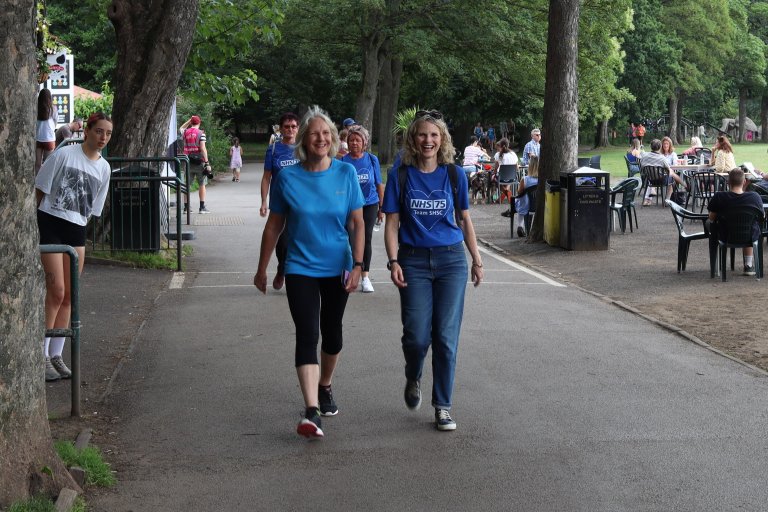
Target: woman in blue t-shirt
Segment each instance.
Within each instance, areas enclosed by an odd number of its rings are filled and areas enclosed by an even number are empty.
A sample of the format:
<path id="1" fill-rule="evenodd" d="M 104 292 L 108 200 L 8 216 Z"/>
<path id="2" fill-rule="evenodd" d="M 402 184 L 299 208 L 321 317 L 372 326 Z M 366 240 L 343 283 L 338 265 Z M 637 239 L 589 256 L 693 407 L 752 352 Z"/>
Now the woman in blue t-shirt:
<path id="1" fill-rule="evenodd" d="M 455 152 L 447 127 L 438 111 L 418 111 L 406 134 L 402 159 L 408 171 L 401 177 L 397 169 L 390 170 L 385 192 L 383 210 L 386 214 L 385 242 L 392 282 L 399 288 L 403 326 L 402 346 L 406 364 L 405 370 L 406 382 L 404 396 L 407 407 L 413 411 L 421 405 L 420 382 L 424 360 L 431 344 L 433 372 L 432 405 L 435 409 L 436 428 L 442 431 L 456 430 L 456 424 L 450 414 L 456 359 L 467 277 L 467 263 L 464 248 L 465 244 L 472 257 L 471 276 L 476 287 L 483 279 L 482 262 L 470 216 L 466 175 L 452 164 Z"/>
<path id="2" fill-rule="evenodd" d="M 365 202 L 363 209 L 363 216 L 365 224 L 365 242 L 361 286 L 361 292 L 370 293 L 374 291 L 369 275 L 370 264 L 372 252 L 371 244 L 374 224 L 383 220 L 383 213 L 380 208 L 383 198 L 384 192 L 379 161 L 377 157 L 366 151 L 370 139 L 367 129 L 360 125 L 352 125 L 348 130 L 347 140 L 349 151 L 341 160 L 354 166 L 357 172 L 358 179 Z"/>
<path id="3" fill-rule="evenodd" d="M 257 273 L 254 277 L 254 285 L 266 294 L 267 268 L 279 235 L 285 230 L 287 245 L 285 265 L 285 284 L 289 307 L 296 330 L 295 364 L 306 408 L 305 415 L 297 426 L 297 434 L 311 438 L 323 437 L 320 415 L 331 416 L 339 413 L 331 391 L 332 378 L 342 346 L 342 321 L 349 293 L 358 288 L 361 275 L 364 237 L 362 210 L 364 202 L 354 167 L 335 159 L 339 143 L 338 132 L 329 117 L 315 105 L 305 115 L 301 122 L 296 140 L 295 154 L 300 163 L 284 167 L 273 181 L 270 196 L 270 213 L 263 233 Z M 319 332 L 322 336 L 320 365 L 317 356 Z M 354 239 L 350 242 L 346 228 L 349 222 Z"/>

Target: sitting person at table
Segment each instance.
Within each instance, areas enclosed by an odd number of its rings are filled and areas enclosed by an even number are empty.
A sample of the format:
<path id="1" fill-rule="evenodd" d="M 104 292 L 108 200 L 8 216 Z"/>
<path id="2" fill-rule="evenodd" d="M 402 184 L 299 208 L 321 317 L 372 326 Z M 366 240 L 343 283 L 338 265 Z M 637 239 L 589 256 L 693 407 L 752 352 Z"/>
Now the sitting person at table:
<path id="1" fill-rule="evenodd" d="M 720 173 L 727 173 L 732 169 L 736 167 L 735 159 L 732 147 L 727 136 L 725 135 L 719 135 L 716 143 L 712 150 L 715 172 Z"/>
<path id="2" fill-rule="evenodd" d="M 539 158 L 536 156 L 531 156 L 529 159 L 527 174 L 520 182 L 518 189 L 518 194 L 515 200 L 515 211 L 517 215 L 515 222 L 517 224 L 516 231 L 519 237 L 525 237 L 524 218 L 529 212 L 530 208 L 529 196 L 525 193 L 526 189 L 538 186 L 538 174 Z"/>
<path id="3" fill-rule="evenodd" d="M 683 151 L 682 155 L 695 157 L 697 150 L 702 149 L 703 147 L 700 138 L 695 135 L 691 137 L 690 145 L 691 144 L 689 148 Z"/>
<path id="4" fill-rule="evenodd" d="M 743 170 L 737 167 L 729 171 L 728 176 L 729 191 L 722 191 L 716 192 L 708 204 L 709 220 L 713 222 L 717 220 L 718 216 L 727 216 L 728 211 L 733 208 L 745 206 L 753 206 L 763 211 L 763 199 L 755 192 L 744 191 L 745 177 Z M 743 248 L 744 276 L 755 276 L 753 246 Z M 752 241 L 759 240 L 761 229 L 759 224 L 756 220 L 752 230 Z M 728 237 L 724 225 L 719 225 L 718 240 L 724 240 Z"/>
<path id="5" fill-rule="evenodd" d="M 625 155 L 629 165 L 629 169 L 633 175 L 640 172 L 640 157 L 642 152 L 640 148 L 640 141 L 636 138 L 631 139 L 630 147 Z"/>
<path id="6" fill-rule="evenodd" d="M 677 155 L 674 148 L 671 138 L 667 136 L 662 138 L 662 146 L 660 152 L 667 160 L 669 166 L 677 165 Z"/>
<path id="7" fill-rule="evenodd" d="M 464 170 L 469 178 L 470 173 L 476 172 L 479 168 L 478 163 L 481 157 L 487 157 L 489 156 L 485 150 L 481 146 L 478 137 L 472 136 L 470 139 L 470 144 L 464 150 L 464 158 L 462 164 Z"/>
<path id="8" fill-rule="evenodd" d="M 509 149 L 509 140 L 502 137 L 496 145 L 497 151 L 494 156 L 494 173 L 498 176 L 499 169 L 501 165 L 518 165 L 518 158 L 514 152 Z M 510 185 L 502 185 L 499 201 L 500 205 L 505 197 L 510 201 L 512 200 Z"/>
<path id="9" fill-rule="evenodd" d="M 684 186 L 684 182 L 675 172 L 671 170 L 668 158 L 660 153 L 662 146 L 662 142 L 658 139 L 651 140 L 651 152 L 644 152 L 641 154 L 640 161 L 641 170 L 646 167 L 665 167 L 669 172 L 666 183 L 667 187 L 666 200 L 671 196 L 673 189 L 670 185 L 676 183 Z M 643 206 L 651 206 L 652 187 L 648 186 L 646 189 Z"/>

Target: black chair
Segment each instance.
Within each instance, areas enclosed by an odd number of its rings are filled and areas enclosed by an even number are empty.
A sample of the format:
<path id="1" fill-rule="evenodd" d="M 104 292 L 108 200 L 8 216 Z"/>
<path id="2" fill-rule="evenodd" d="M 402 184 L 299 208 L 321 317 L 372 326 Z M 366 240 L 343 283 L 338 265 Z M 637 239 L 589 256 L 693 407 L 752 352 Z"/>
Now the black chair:
<path id="1" fill-rule="evenodd" d="M 594 155 L 590 157 L 588 166 L 591 168 L 596 169 L 601 169 L 600 165 L 601 155 Z"/>
<path id="2" fill-rule="evenodd" d="M 629 158 L 626 154 L 624 157 L 627 168 L 628 173 L 627 177 L 632 177 L 640 173 L 640 166 L 638 161 L 631 162 Z"/>
<path id="3" fill-rule="evenodd" d="M 533 216 L 536 210 L 537 192 L 538 184 L 525 189 L 522 194 L 515 196 L 511 205 L 510 206 L 510 224 L 511 238 L 514 238 L 515 233 L 514 228 L 515 224 L 514 220 L 516 212 L 514 201 L 514 199 L 518 199 L 528 195 L 529 201 L 529 211 L 524 218 L 524 224 L 527 235 L 530 232 Z"/>
<path id="4" fill-rule="evenodd" d="M 499 188 L 499 197 L 501 203 L 501 187 L 504 185 L 509 185 L 513 196 L 517 195 L 517 187 L 519 182 L 518 177 L 518 168 L 517 164 L 499 165 L 497 184 Z"/>
<path id="5" fill-rule="evenodd" d="M 695 153 L 696 159 L 701 161 L 702 159 L 707 161 L 705 162 L 711 163 L 712 159 L 712 150 L 708 148 L 696 148 Z"/>
<path id="6" fill-rule="evenodd" d="M 725 178 L 717 174 L 713 171 L 695 171 L 688 174 L 689 194 L 686 200 L 685 208 L 688 208 L 688 202 L 693 198 L 692 209 L 695 209 L 697 201 L 700 202 L 700 214 L 717 191 L 721 191 L 725 190 Z"/>
<path id="7" fill-rule="evenodd" d="M 577 167 L 580 168 L 585 167 L 589 167 L 590 161 L 590 157 L 577 157 Z"/>
<path id="8" fill-rule="evenodd" d="M 641 169 L 642 184 L 639 197 L 644 198 L 644 190 L 646 190 L 650 187 L 656 187 L 660 188 L 660 194 L 656 194 L 656 202 L 658 205 L 660 195 L 666 198 L 666 191 L 669 174 L 669 170 L 665 167 L 659 166 L 643 166 Z"/>
<path id="9" fill-rule="evenodd" d="M 613 213 L 615 213 L 619 221 L 619 225 L 622 233 L 625 233 L 627 218 L 629 219 L 629 223 L 630 231 L 633 232 L 633 213 L 635 226 L 639 228 L 637 224 L 637 215 L 634 201 L 636 190 L 641 186 L 641 181 L 639 177 L 631 177 L 623 180 L 610 190 L 610 202 L 609 207 L 612 211 L 611 216 L 611 229 L 614 229 Z M 621 202 L 617 202 L 617 195 L 621 194 Z"/>
<path id="10" fill-rule="evenodd" d="M 723 213 L 719 213 L 716 222 L 711 226 L 710 249 L 710 264 L 711 278 L 715 277 L 716 260 L 718 262 L 722 281 L 726 281 L 727 251 L 730 247 L 731 265 L 731 271 L 735 268 L 735 248 L 753 247 L 754 261 L 755 270 L 757 279 L 761 279 L 763 275 L 762 263 L 763 259 L 761 239 L 763 230 L 764 214 L 763 209 L 750 206 L 744 206 L 731 209 Z M 756 221 L 761 227 L 761 234 L 757 240 L 753 240 L 753 228 Z M 719 240 L 720 228 L 724 226 L 725 240 Z"/>
<path id="11" fill-rule="evenodd" d="M 677 272 L 685 271 L 689 252 L 690 242 L 696 240 L 709 239 L 710 235 L 707 222 L 708 214 L 696 214 L 685 209 L 671 200 L 667 200 L 666 203 L 670 208 L 679 233 L 678 244 Z M 703 231 L 699 232 L 691 233 L 686 232 L 684 220 L 698 221 L 702 222 Z"/>

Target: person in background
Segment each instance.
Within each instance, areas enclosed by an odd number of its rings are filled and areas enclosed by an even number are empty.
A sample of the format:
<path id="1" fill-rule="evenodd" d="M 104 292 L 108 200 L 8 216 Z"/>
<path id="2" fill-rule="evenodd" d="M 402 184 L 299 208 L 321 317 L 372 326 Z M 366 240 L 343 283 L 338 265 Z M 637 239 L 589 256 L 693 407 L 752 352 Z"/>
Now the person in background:
<path id="1" fill-rule="evenodd" d="M 354 126 L 358 124 L 353 118 L 347 118 L 343 120 L 342 124 L 342 128 L 347 130 L 352 126 Z"/>
<path id="2" fill-rule="evenodd" d="M 496 145 L 498 150 L 494 156 L 494 171 L 497 177 L 501 165 L 518 165 L 518 158 L 514 152 L 509 147 L 509 140 L 502 137 Z M 501 185 L 501 189 L 502 189 L 499 200 L 500 205 L 505 196 L 510 202 L 512 199 L 512 195 L 510 185 Z"/>
<path id="3" fill-rule="evenodd" d="M 644 138 L 644 137 L 646 133 L 646 128 L 642 122 L 637 124 L 636 129 L 637 138 L 640 140 L 641 147 L 643 146 Z"/>
<path id="4" fill-rule="evenodd" d="M 745 206 L 754 206 L 758 211 L 763 211 L 763 201 L 758 193 L 750 191 L 744 191 L 745 175 L 741 168 L 736 167 L 728 172 L 729 191 L 717 191 L 708 204 L 709 220 L 714 222 L 721 216 L 727 216 L 730 209 Z M 743 275 L 750 276 L 755 276 L 753 246 L 743 248 L 743 260 L 744 264 Z M 760 239 L 761 227 L 757 221 L 753 226 L 752 231 L 753 241 Z M 719 240 L 727 240 L 727 235 L 724 225 L 720 225 L 718 235 Z"/>
<path id="5" fill-rule="evenodd" d="M 36 175 L 45 159 L 53 152 L 56 146 L 55 141 L 56 119 L 58 115 L 56 108 L 53 104 L 50 90 L 46 89 L 42 89 L 38 94 L 36 124 L 36 131 L 35 158 L 34 171 Z"/>
<path id="6" fill-rule="evenodd" d="M 662 138 L 662 144 L 660 154 L 664 156 L 667 161 L 669 166 L 673 166 L 677 164 L 677 155 L 674 148 L 671 138 L 667 136 Z"/>
<path id="7" fill-rule="evenodd" d="M 628 144 L 631 146 L 632 145 L 632 141 L 636 138 L 636 129 L 634 123 L 630 122 L 626 132 L 626 136 L 628 140 Z"/>
<path id="8" fill-rule="evenodd" d="M 662 142 L 658 138 L 651 141 L 651 152 L 642 152 L 640 159 L 641 170 L 645 167 L 665 167 L 669 172 L 666 184 L 670 186 L 673 182 L 685 187 L 683 180 L 674 171 L 670 169 L 669 159 L 665 156 L 661 154 Z M 651 198 L 653 187 L 648 186 L 646 189 L 643 206 L 648 206 L 652 205 Z M 667 186 L 666 200 L 670 198 L 673 191 L 673 187 Z"/>
<path id="9" fill-rule="evenodd" d="M 495 130 L 493 126 L 489 126 L 487 131 L 487 135 L 489 143 L 489 147 L 491 148 L 495 148 L 496 144 L 496 137 Z"/>
<path id="10" fill-rule="evenodd" d="M 207 214 L 211 212 L 205 206 L 207 180 L 211 172 L 206 146 L 206 136 L 204 131 L 200 129 L 201 119 L 198 115 L 193 115 L 186 122 L 181 125 L 180 130 L 182 134 L 184 146 L 184 153 L 189 157 L 190 163 L 190 187 L 196 178 L 199 185 L 198 193 L 199 199 L 199 214 Z M 189 207 L 189 196 L 184 207 L 185 212 Z"/>
<path id="11" fill-rule="evenodd" d="M 482 139 L 484 134 L 484 130 L 482 125 L 481 122 L 477 122 L 473 132 L 474 137 L 476 138 L 478 142 Z"/>
<path id="12" fill-rule="evenodd" d="M 267 149 L 265 156 L 264 170 L 260 187 L 261 199 L 260 213 L 261 217 L 267 217 L 268 205 L 267 198 L 271 188 L 272 182 L 278 176 L 282 169 L 300 163 L 294 153 L 299 117 L 290 111 L 282 115 L 279 122 L 279 128 L 282 135 L 281 139 Z M 285 263 L 287 247 L 287 237 L 286 233 L 280 233 L 275 250 L 278 263 L 277 271 L 273 283 L 273 289 L 280 290 L 283 286 L 285 277 Z"/>
<path id="13" fill-rule="evenodd" d="M 274 183 L 270 197 L 270 213 L 263 232 L 257 273 L 254 277 L 254 284 L 262 293 L 266 293 L 267 267 L 281 231 L 287 231 L 288 249 L 285 265 L 287 298 L 296 333 L 295 366 L 306 410 L 296 429 L 299 435 L 310 438 L 324 437 L 320 415 L 333 416 L 339 412 L 331 390 L 332 380 L 342 347 L 342 321 L 349 293 L 355 291 L 360 282 L 364 241 L 364 224 L 362 210 L 364 200 L 354 166 L 334 158 L 339 142 L 337 129 L 328 116 L 315 105 L 304 115 L 296 140 L 296 153 L 299 163 L 283 168 Z M 322 336 L 321 356 L 318 363 L 317 348 L 320 333 Z"/>
<path id="14" fill-rule="evenodd" d="M 281 125 L 277 124 L 272 126 L 273 132 L 270 137 L 269 142 L 269 146 L 273 145 L 277 142 L 281 140 L 282 136 L 280 129 L 280 126 Z"/>
<path id="15" fill-rule="evenodd" d="M 71 122 L 63 125 L 58 128 L 55 132 L 55 147 L 57 147 L 65 140 L 69 139 L 73 137 L 74 133 L 82 131 L 83 127 L 83 122 L 82 118 L 77 117 Z"/>
<path id="16" fill-rule="evenodd" d="M 702 143 L 699 137 L 695 135 L 691 137 L 690 143 L 690 147 L 681 153 L 686 156 L 695 156 L 698 149 L 702 149 Z"/>
<path id="17" fill-rule="evenodd" d="M 481 147 L 479 139 L 473 135 L 470 139 L 470 143 L 464 150 L 464 154 L 462 166 L 467 176 L 479 170 L 479 166 L 478 163 L 481 158 L 488 157 L 487 152 Z"/>
<path id="18" fill-rule="evenodd" d="M 349 131 L 345 128 L 339 132 L 340 143 L 336 158 L 340 159 L 346 155 L 349 152 L 349 148 L 347 140 Z"/>
<path id="19" fill-rule="evenodd" d="M 405 359 L 406 384 L 403 396 L 407 407 L 413 411 L 421 405 L 421 380 L 424 361 L 431 345 L 433 375 L 432 398 L 436 428 L 441 431 L 456 430 L 456 423 L 450 415 L 457 353 L 468 273 L 464 245 L 472 256 L 471 279 L 476 287 L 483 280 L 483 266 L 469 212 L 468 183 L 460 172 L 456 177 L 457 183 L 453 184 L 449 171 L 455 152 L 447 127 L 438 111 L 419 111 L 407 130 L 404 145 L 403 162 L 406 166 L 403 185 L 399 169 L 390 170 L 386 186 L 383 209 L 387 217 L 385 228 L 385 243 L 392 280 L 399 290 L 401 302 L 401 317 L 403 325 L 402 346 Z"/>
<path id="20" fill-rule="evenodd" d="M 539 158 L 536 156 L 532 156 L 529 161 L 527 174 L 521 181 L 518 187 L 517 197 L 515 200 L 515 211 L 517 214 L 515 219 L 517 235 L 522 238 L 526 236 L 526 232 L 524 226 L 524 217 L 530 212 L 530 204 L 529 197 L 524 193 L 527 189 L 538 186 L 538 176 Z"/>
<path id="21" fill-rule="evenodd" d="M 727 173 L 732 169 L 736 167 L 735 159 L 732 147 L 727 136 L 723 135 L 719 135 L 715 145 L 712 150 L 715 172 L 720 173 Z"/>
<path id="22" fill-rule="evenodd" d="M 230 158 L 230 167 L 233 176 L 232 179 L 233 182 L 240 182 L 240 177 L 241 169 L 243 164 L 242 157 L 242 147 L 240 144 L 239 138 L 235 137 L 233 139 L 233 144 L 230 148 L 229 152 Z"/>
<path id="23" fill-rule="evenodd" d="M 356 171 L 365 203 L 362 210 L 365 227 L 365 243 L 364 248 L 361 287 L 362 293 L 372 293 L 374 289 L 369 277 L 372 249 L 371 244 L 374 224 L 383 220 L 384 215 L 380 208 L 383 201 L 384 187 L 381 174 L 380 164 L 378 158 L 367 151 L 369 144 L 369 133 L 362 125 L 354 125 L 349 128 L 348 141 L 350 152 L 340 159 L 352 165 Z"/>
<path id="24" fill-rule="evenodd" d="M 529 159 L 533 156 L 539 158 L 540 154 L 540 148 L 541 134 L 540 129 L 536 128 L 531 131 L 531 139 L 525 146 L 523 152 L 522 161 L 523 165 L 528 166 L 529 164 Z"/>
<path id="25" fill-rule="evenodd" d="M 629 163 L 630 167 L 630 171 L 633 175 L 640 172 L 640 157 L 641 153 L 640 146 L 640 142 L 638 138 L 633 138 L 629 149 L 626 154 L 626 157 Z"/>
<path id="26" fill-rule="evenodd" d="M 87 120 L 83 143 L 63 147 L 44 162 L 35 180 L 37 207 L 37 220 L 41 244 L 62 244 L 72 246 L 78 255 L 78 272 L 82 272 L 84 263 L 87 221 L 92 215 L 100 216 L 107 196 L 111 174 L 110 166 L 100 153 L 110 140 L 112 132 L 111 118 L 100 112 L 91 115 Z M 45 329 L 66 329 L 69 325 L 71 310 L 70 293 L 70 267 L 69 256 L 62 253 L 42 253 L 41 260 L 45 275 L 46 290 L 45 297 Z M 45 337 L 43 346 L 45 361 L 45 380 L 50 381 L 71 377 L 71 372 L 62 359 L 65 337 Z"/>

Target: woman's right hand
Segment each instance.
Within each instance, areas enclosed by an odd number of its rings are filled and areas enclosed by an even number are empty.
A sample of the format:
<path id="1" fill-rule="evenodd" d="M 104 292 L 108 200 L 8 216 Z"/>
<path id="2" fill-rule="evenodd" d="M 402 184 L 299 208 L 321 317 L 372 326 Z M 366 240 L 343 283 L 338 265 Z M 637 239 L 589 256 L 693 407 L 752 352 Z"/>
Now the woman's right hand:
<path id="1" fill-rule="evenodd" d="M 253 281 L 255 286 L 264 294 L 266 294 L 267 284 L 267 275 L 265 271 L 263 272 L 257 272 L 254 277 Z"/>

